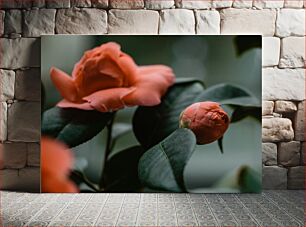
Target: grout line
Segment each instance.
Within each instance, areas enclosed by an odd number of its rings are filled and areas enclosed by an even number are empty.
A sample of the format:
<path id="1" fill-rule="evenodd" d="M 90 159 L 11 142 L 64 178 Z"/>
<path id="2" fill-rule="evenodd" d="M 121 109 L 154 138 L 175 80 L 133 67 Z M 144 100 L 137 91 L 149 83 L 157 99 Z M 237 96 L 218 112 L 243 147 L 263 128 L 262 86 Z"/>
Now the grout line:
<path id="1" fill-rule="evenodd" d="M 102 214 L 102 210 L 103 211 L 106 204 L 110 196 L 108 195 L 110 194 L 106 194 L 106 198 L 102 206 L 101 205 L 101 209 L 99 213 L 96 218 L 95 223 L 94 221 L 93 226 L 96 226 L 99 219 Z"/>
<path id="2" fill-rule="evenodd" d="M 174 207 L 175 214 L 176 220 L 176 227 L 178 225 L 179 221 L 178 222 L 177 209 L 175 199 L 173 196 L 174 194 L 173 193 L 171 194 Z"/>
<path id="3" fill-rule="evenodd" d="M 141 197 L 139 196 L 138 204 L 138 208 L 136 214 L 134 225 L 136 226 L 137 221 L 140 208 L 140 203 Z"/>
<path id="4" fill-rule="evenodd" d="M 199 221 L 194 209 L 191 202 L 190 198 L 190 194 L 187 194 L 186 196 L 189 202 L 189 204 L 191 208 L 193 214 L 193 218 L 196 222 L 198 227 L 199 225 Z"/>
<path id="5" fill-rule="evenodd" d="M 281 210 L 288 215 L 288 216 L 292 218 L 296 221 L 301 224 L 304 224 L 294 216 L 293 216 L 289 213 L 282 207 L 277 204 L 271 197 L 266 195 L 263 193 L 263 197 L 267 200 L 271 202 L 273 204 L 279 209 Z"/>
<path id="6" fill-rule="evenodd" d="M 44 206 L 40 208 L 41 209 L 27 221 L 24 226 L 29 226 L 29 225 L 32 221 L 36 219 L 36 217 L 43 213 L 44 210 L 45 212 L 45 208 L 47 208 L 52 202 L 54 200 L 60 196 L 58 194 L 56 197 L 52 198 L 52 200 L 51 201 L 47 201 Z M 39 195 L 38 196 L 39 198 Z"/>
<path id="7" fill-rule="evenodd" d="M 231 214 L 231 218 L 232 216 L 235 221 L 238 227 L 240 223 L 240 221 L 232 211 L 232 210 L 228 205 L 226 201 L 218 194 L 217 196 L 219 197 L 219 198 L 223 203 L 226 207 L 227 211 Z"/>
<path id="8" fill-rule="evenodd" d="M 82 213 L 85 208 L 87 208 L 88 202 L 92 197 L 94 195 L 92 195 L 88 198 L 87 199 L 84 203 L 86 203 L 84 205 L 76 215 L 76 216 L 71 223 L 72 227 L 73 225 Z M 78 194 L 74 197 L 76 197 L 80 194 Z"/>
<path id="9" fill-rule="evenodd" d="M 204 198 L 204 201 L 205 199 L 207 206 L 208 204 L 208 208 L 210 211 L 215 220 L 215 221 L 217 224 L 217 226 L 220 226 L 220 224 L 219 220 L 216 216 L 214 212 L 212 210 L 210 204 L 209 205 L 207 198 L 206 200 L 205 194 L 202 194 L 202 198 Z"/>
<path id="10" fill-rule="evenodd" d="M 115 222 L 115 226 L 117 226 L 118 221 L 119 221 L 122 209 L 126 195 L 125 193 L 122 198 L 120 207 L 118 213 L 118 215 Z"/>
<path id="11" fill-rule="evenodd" d="M 60 216 L 65 209 L 70 205 L 73 199 L 72 197 L 63 207 L 63 208 L 59 210 L 59 211 L 51 220 L 48 224 L 48 226 L 52 226 L 51 227 L 53 226 L 51 225 L 56 218 Z M 59 197 L 62 195 L 57 196 Z M 74 196 L 75 198 L 75 195 Z"/>

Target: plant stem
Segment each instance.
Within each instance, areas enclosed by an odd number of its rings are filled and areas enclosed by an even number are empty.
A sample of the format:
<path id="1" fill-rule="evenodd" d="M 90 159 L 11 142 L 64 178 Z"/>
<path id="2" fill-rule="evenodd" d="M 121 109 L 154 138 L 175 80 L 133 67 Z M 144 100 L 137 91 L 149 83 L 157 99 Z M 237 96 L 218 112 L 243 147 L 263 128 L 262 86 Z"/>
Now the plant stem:
<path id="1" fill-rule="evenodd" d="M 107 135 L 107 139 L 105 151 L 105 161 L 107 161 L 107 159 L 112 150 L 111 147 L 112 149 L 112 128 L 114 121 L 115 116 L 114 114 L 112 118 L 107 126 L 107 131 L 108 131 Z"/>
<path id="2" fill-rule="evenodd" d="M 100 191 L 96 186 L 96 185 L 89 180 L 84 173 L 78 171 L 74 171 L 71 173 L 77 177 L 79 177 L 82 181 L 84 183 L 92 189 L 97 192 L 101 192 Z"/>
<path id="3" fill-rule="evenodd" d="M 110 153 L 111 153 L 112 149 L 112 127 L 114 122 L 115 114 L 116 113 L 114 113 L 110 121 L 108 122 L 107 127 L 107 137 L 105 149 L 104 153 L 103 166 L 101 173 L 100 182 L 99 181 L 100 190 L 102 190 L 103 191 L 105 187 L 105 178 L 104 173 L 106 162 Z"/>

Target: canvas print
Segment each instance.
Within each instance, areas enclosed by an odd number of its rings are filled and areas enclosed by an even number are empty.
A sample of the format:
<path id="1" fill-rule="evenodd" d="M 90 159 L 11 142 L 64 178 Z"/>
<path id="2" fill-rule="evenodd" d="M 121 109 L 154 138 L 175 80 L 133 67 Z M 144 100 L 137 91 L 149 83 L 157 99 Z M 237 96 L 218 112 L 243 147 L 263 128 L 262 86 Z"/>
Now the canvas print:
<path id="1" fill-rule="evenodd" d="M 74 193 L 145 192 L 236 193 L 261 192 L 261 36 L 124 36 L 63 35 L 59 36 L 41 36 L 42 112 L 41 168 L 41 192 Z"/>

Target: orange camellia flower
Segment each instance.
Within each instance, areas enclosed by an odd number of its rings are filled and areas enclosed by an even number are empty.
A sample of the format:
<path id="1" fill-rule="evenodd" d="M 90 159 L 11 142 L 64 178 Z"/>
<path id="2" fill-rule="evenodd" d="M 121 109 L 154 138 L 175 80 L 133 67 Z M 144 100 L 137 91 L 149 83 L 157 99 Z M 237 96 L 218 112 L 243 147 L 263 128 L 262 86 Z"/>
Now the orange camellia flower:
<path id="1" fill-rule="evenodd" d="M 186 108 L 181 114 L 180 119 L 180 127 L 187 128 L 191 129 L 195 134 L 197 139 L 197 144 L 207 144 L 215 141 L 221 138 L 227 129 L 230 121 L 228 116 L 226 112 L 221 108 L 219 104 L 215 102 L 211 102 L 207 101 L 208 102 L 201 102 L 195 103 Z"/>
<path id="2" fill-rule="evenodd" d="M 63 144 L 55 140 L 46 137 L 42 137 L 41 142 L 41 169 L 42 181 L 41 188 L 42 192 L 63 193 L 71 192 L 72 193 L 78 192 L 77 188 L 74 184 L 69 178 L 69 172 L 73 164 L 73 156 L 71 151 Z"/>
<path id="3" fill-rule="evenodd" d="M 76 108 L 86 110 L 91 110 L 95 109 L 101 112 L 108 112 L 117 110 L 129 106 L 153 106 L 159 104 L 161 98 L 166 92 L 169 86 L 173 84 L 175 78 L 171 68 L 163 65 L 137 66 L 132 58 L 120 50 L 120 45 L 113 42 L 109 42 L 86 52 L 80 60 L 75 66 L 71 77 L 64 72 L 58 69 L 53 67 L 50 72 L 52 81 L 64 99 L 57 106 L 64 108 Z"/>

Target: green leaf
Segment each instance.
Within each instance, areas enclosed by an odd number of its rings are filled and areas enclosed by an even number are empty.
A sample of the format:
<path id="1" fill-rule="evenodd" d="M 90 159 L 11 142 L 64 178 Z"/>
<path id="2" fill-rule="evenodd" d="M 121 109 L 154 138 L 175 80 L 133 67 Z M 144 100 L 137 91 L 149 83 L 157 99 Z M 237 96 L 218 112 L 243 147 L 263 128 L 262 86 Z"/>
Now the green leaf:
<path id="1" fill-rule="evenodd" d="M 260 122 L 261 122 L 262 116 L 262 111 L 260 107 L 242 106 L 238 106 L 233 112 L 231 117 L 231 121 L 229 122 L 233 123 L 237 122 L 249 116 L 254 118 Z"/>
<path id="2" fill-rule="evenodd" d="M 249 116 L 254 117 L 261 122 L 261 102 L 246 90 L 237 86 L 228 84 L 219 84 L 209 88 L 203 92 L 197 97 L 197 101 L 206 101 L 208 100 L 218 102 L 223 105 L 229 105 L 234 108 L 231 118 L 231 123 L 237 122 Z M 223 143 L 219 140 L 219 145 Z"/>
<path id="3" fill-rule="evenodd" d="M 42 125 L 42 134 L 50 136 L 55 138 L 63 142 L 69 146 L 69 147 L 73 147 L 81 144 L 89 140 L 98 134 L 107 124 L 111 118 L 113 114 L 111 113 L 103 113 L 96 111 L 88 111 L 70 108 L 64 108 L 54 107 L 44 112 L 43 116 Z"/>
<path id="4" fill-rule="evenodd" d="M 141 188 L 141 184 L 138 178 L 138 163 L 140 158 L 143 153 L 143 148 L 140 146 L 133 146 L 117 153 L 110 158 L 106 163 L 104 171 L 104 178 L 106 185 L 105 190 L 109 192 L 136 192 Z"/>
<path id="5" fill-rule="evenodd" d="M 261 107 L 261 103 L 260 102 L 257 98 L 253 97 L 237 97 L 239 98 L 234 98 L 220 101 L 221 105 L 225 105 L 240 106 L 246 106 Z"/>
<path id="6" fill-rule="evenodd" d="M 70 172 L 70 178 L 75 184 L 79 186 L 83 184 L 87 185 L 90 188 L 96 192 L 99 192 L 99 189 L 97 185 L 90 181 L 82 171 L 76 170 L 74 170 Z"/>
<path id="7" fill-rule="evenodd" d="M 219 139 L 218 140 L 218 145 L 220 150 L 222 154 L 224 153 L 223 146 L 223 136 Z"/>
<path id="8" fill-rule="evenodd" d="M 202 84 L 203 87 L 205 87 L 205 85 L 203 81 L 196 78 L 188 77 L 180 77 L 176 78 L 175 82 L 176 86 L 178 84 L 195 83 L 199 83 Z"/>
<path id="9" fill-rule="evenodd" d="M 195 149 L 196 145 L 196 139 L 194 134 L 190 129 L 181 128 L 176 130 L 169 136 L 161 142 L 150 149 L 142 156 L 139 162 L 138 171 L 139 177 L 141 181 L 145 186 L 158 190 L 163 190 L 173 192 L 185 192 L 186 190 L 184 182 L 184 170 L 186 165 L 193 153 Z"/>
<path id="10" fill-rule="evenodd" d="M 247 167 L 242 170 L 239 181 L 240 187 L 241 192 L 245 192 L 252 193 L 250 192 L 257 193 L 261 192 L 262 183 L 261 179 L 261 175 L 253 169 L 249 167 Z"/>
<path id="11" fill-rule="evenodd" d="M 149 148 L 161 141 L 169 135 L 179 127 L 179 118 L 180 114 L 185 108 L 193 103 L 196 96 L 200 94 L 204 89 L 202 84 L 197 80 L 190 80 L 180 81 L 169 89 L 167 93 L 163 98 L 161 104 L 151 107 L 138 107 L 134 115 L 133 120 L 133 130 L 137 139 L 144 148 Z"/>
<path id="12" fill-rule="evenodd" d="M 221 104 L 225 104 L 230 105 L 228 104 L 237 105 L 250 105 L 250 101 L 252 103 L 258 103 L 257 99 L 253 97 L 252 96 L 248 91 L 237 86 L 229 84 L 219 84 L 212 86 L 207 89 L 200 94 L 196 99 L 195 97 L 195 102 L 209 101 L 218 102 Z"/>
<path id="13" fill-rule="evenodd" d="M 247 91 L 244 89 L 234 85 L 226 84 L 220 84 L 212 86 L 205 90 L 200 82 L 194 79 L 185 79 L 183 78 L 170 88 L 160 104 L 152 107 L 138 107 L 133 118 L 133 129 L 136 137 L 143 147 L 150 148 L 165 138 L 178 128 L 179 124 L 179 117 L 181 112 L 190 105 L 196 102 L 209 101 L 213 101 L 221 103 L 223 105 L 230 105 L 236 108 L 241 106 L 256 107 L 260 107 L 260 102 Z M 254 113 L 248 112 L 249 115 Z"/>
<path id="14" fill-rule="evenodd" d="M 248 36 L 245 35 L 241 36 L 236 36 L 234 40 L 236 47 L 236 52 L 238 56 L 240 56 L 245 52 L 251 49 L 256 48 L 262 48 L 262 41 L 261 36 L 257 35 L 258 36 L 251 35 L 253 36 Z"/>
<path id="15" fill-rule="evenodd" d="M 238 168 L 236 168 L 232 170 L 227 173 L 213 185 L 213 188 L 221 188 L 225 189 L 226 188 L 237 189 L 242 192 L 247 192 L 249 193 L 254 192 L 258 193 L 261 189 L 261 175 L 256 171 L 247 165 L 243 165 Z"/>
<path id="16" fill-rule="evenodd" d="M 218 102 L 222 105 L 229 105 L 235 108 L 231 117 L 231 123 L 237 122 L 249 116 L 254 117 L 261 122 L 261 102 L 246 90 L 237 86 L 229 84 L 219 84 L 210 87 L 203 92 L 197 97 L 197 101 L 207 101 L 207 100 L 211 101 Z M 218 139 L 218 145 L 220 149 L 221 153 L 223 153 L 223 146 L 222 139 Z"/>

